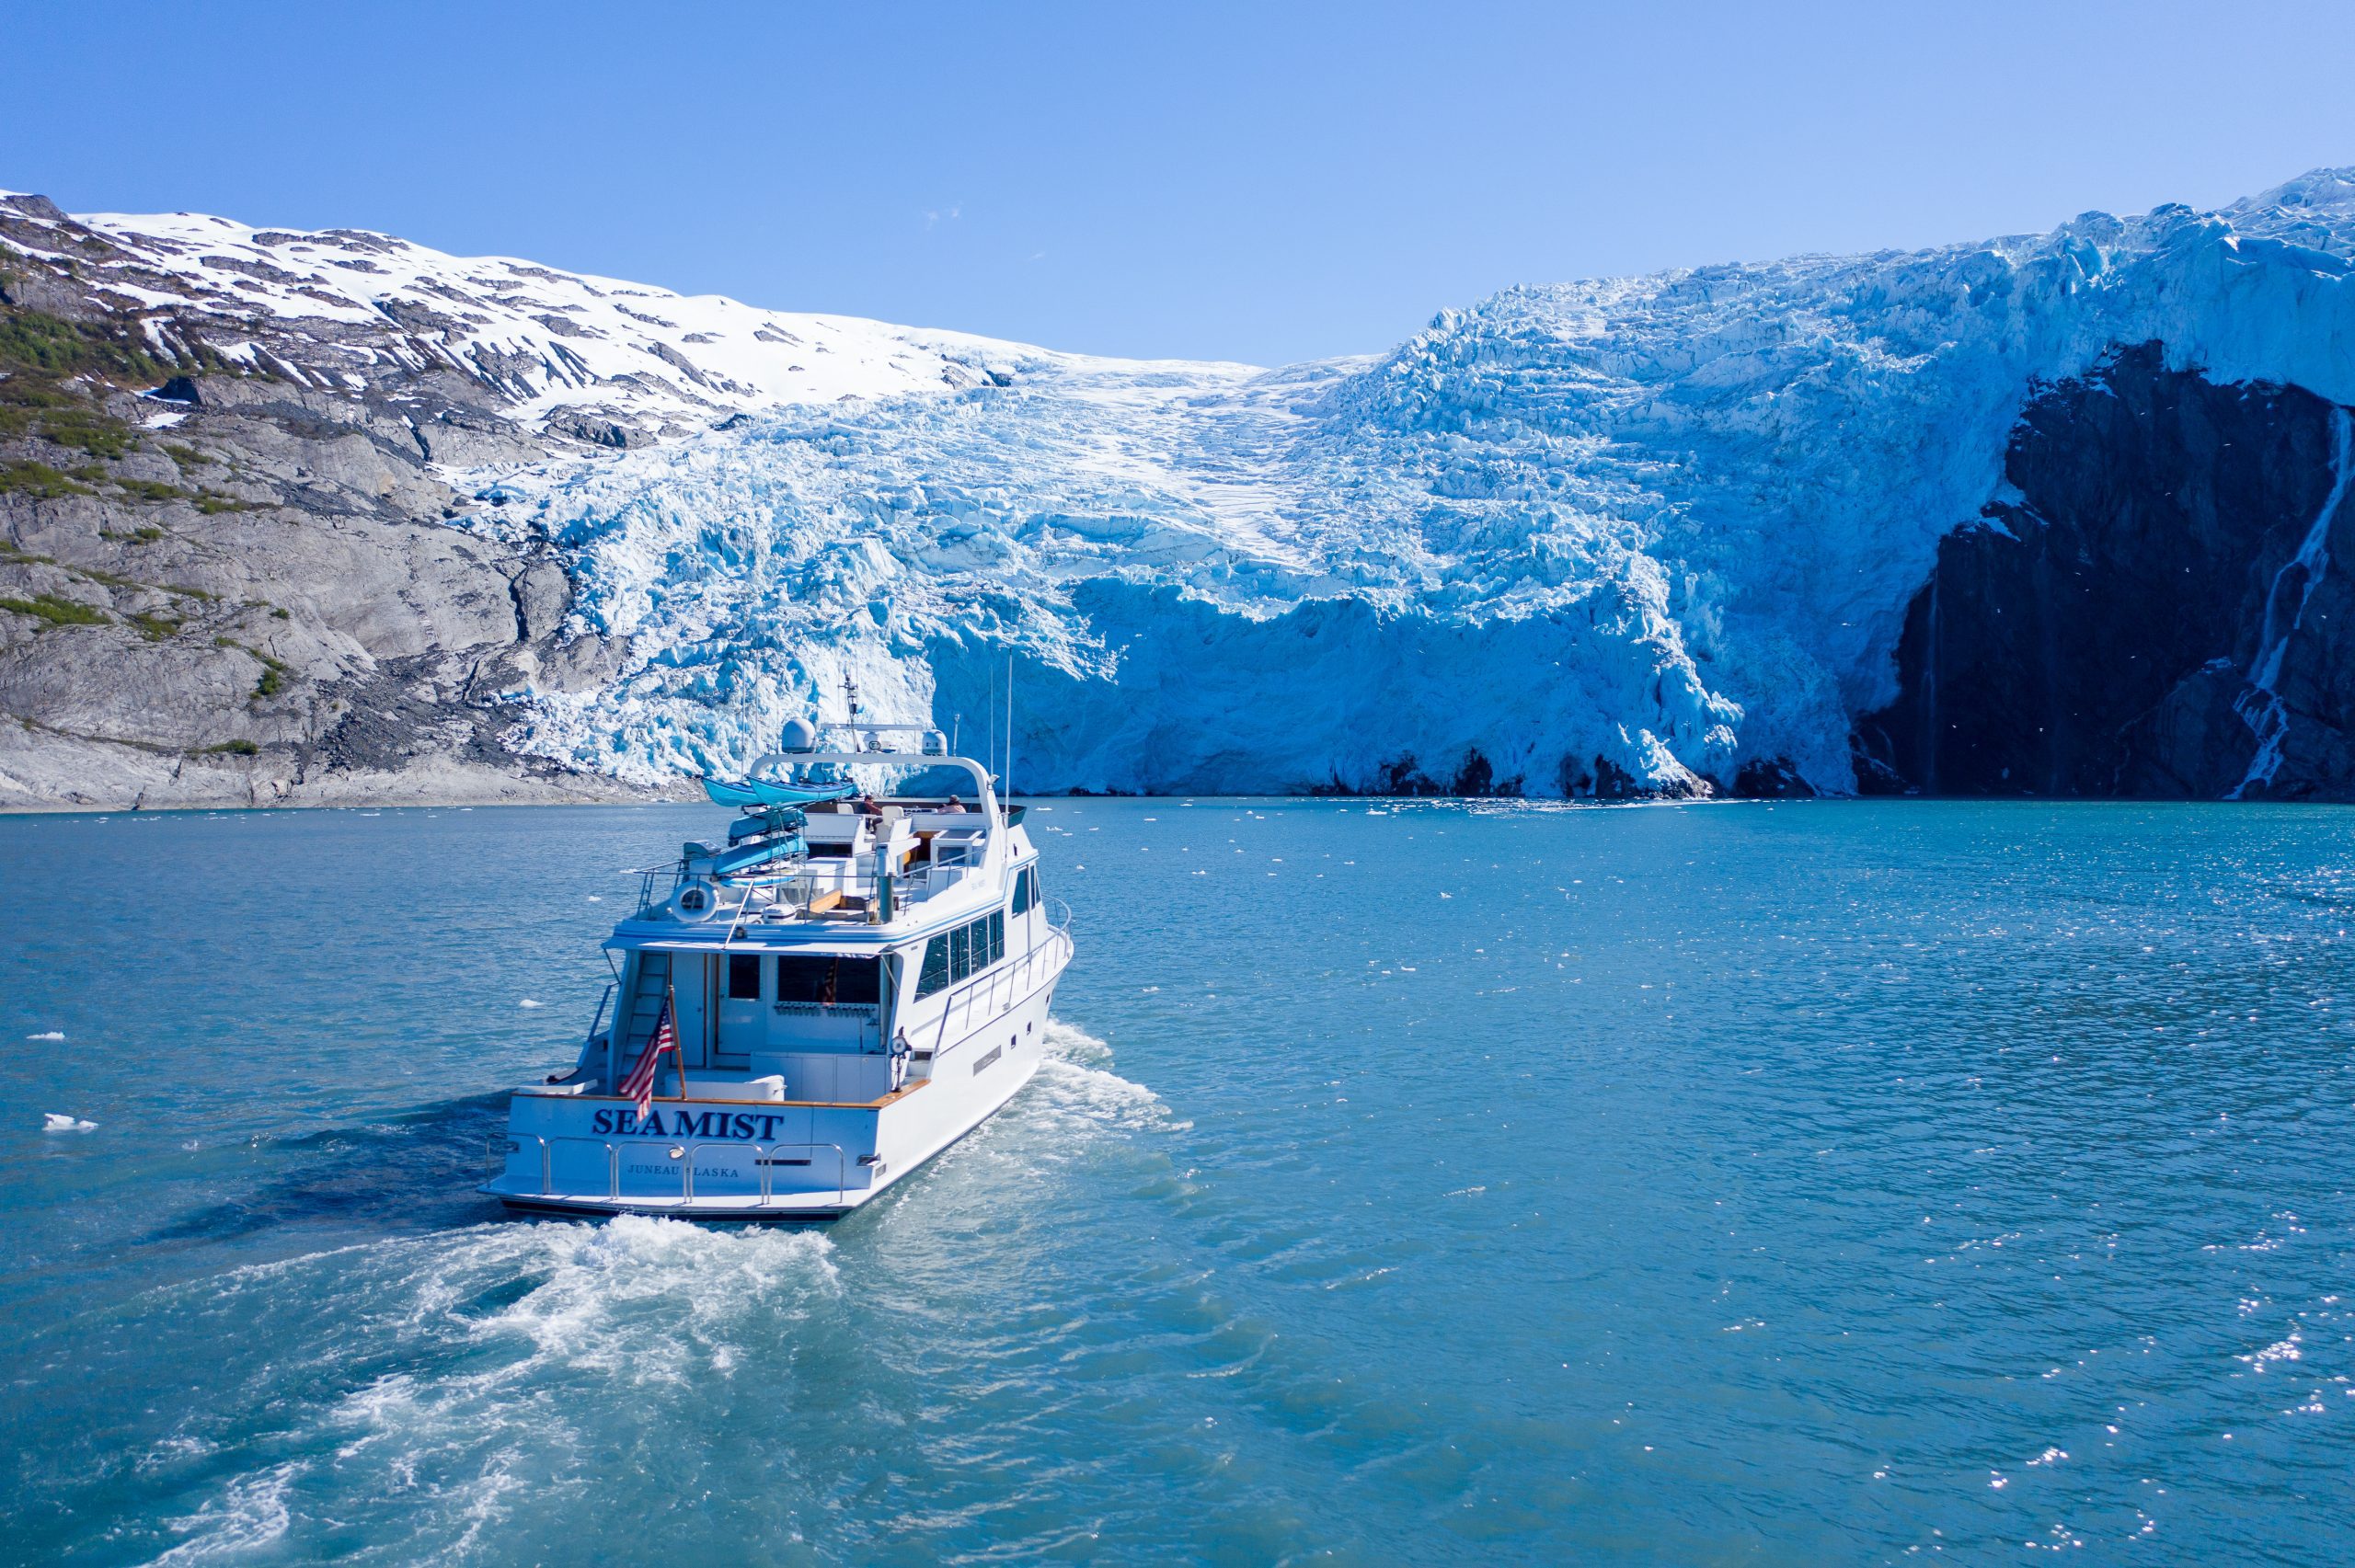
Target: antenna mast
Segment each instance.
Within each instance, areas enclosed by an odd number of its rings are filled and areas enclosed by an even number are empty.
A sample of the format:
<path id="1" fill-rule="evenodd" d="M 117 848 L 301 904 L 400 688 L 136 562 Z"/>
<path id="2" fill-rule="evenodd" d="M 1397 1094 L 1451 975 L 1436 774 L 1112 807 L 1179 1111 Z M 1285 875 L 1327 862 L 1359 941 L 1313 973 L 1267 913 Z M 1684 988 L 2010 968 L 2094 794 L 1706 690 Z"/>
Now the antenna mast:
<path id="1" fill-rule="evenodd" d="M 845 670 L 843 683 L 846 697 L 848 715 L 847 724 L 855 727 L 859 722 L 863 710 L 854 675 Z M 854 731 L 852 750 L 862 750 L 866 749 L 866 737 Z"/>

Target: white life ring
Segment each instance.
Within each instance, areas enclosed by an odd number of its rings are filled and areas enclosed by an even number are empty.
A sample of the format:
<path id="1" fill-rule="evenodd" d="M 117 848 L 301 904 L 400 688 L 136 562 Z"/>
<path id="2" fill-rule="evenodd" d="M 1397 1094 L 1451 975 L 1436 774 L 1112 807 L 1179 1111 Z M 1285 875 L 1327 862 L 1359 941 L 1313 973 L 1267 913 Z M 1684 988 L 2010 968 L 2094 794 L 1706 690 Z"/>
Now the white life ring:
<path id="1" fill-rule="evenodd" d="M 717 887 L 713 883 L 700 879 L 692 879 L 675 894 L 670 903 L 670 910 L 678 921 L 692 923 L 718 919 L 722 912 Z"/>

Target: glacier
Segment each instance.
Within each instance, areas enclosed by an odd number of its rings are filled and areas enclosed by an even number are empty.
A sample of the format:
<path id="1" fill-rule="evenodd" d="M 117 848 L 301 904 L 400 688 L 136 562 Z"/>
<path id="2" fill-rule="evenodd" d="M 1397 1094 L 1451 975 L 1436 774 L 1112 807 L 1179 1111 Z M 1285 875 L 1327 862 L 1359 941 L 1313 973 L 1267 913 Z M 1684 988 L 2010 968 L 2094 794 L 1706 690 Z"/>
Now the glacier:
<path id="1" fill-rule="evenodd" d="M 495 699 L 514 715 L 502 743 L 528 757 L 650 787 L 743 766 L 795 715 L 839 716 L 847 678 L 879 718 L 934 721 L 1006 759 L 1022 791 L 1246 792 L 1433 789 L 1573 796 L 1706 795 L 1763 778 L 1832 795 L 1857 789 L 1856 726 L 1897 697 L 1900 636 L 1948 537 L 2005 525 L 2006 443 L 2039 392 L 2154 346 L 2169 371 L 2355 404 L 2355 170 L 2322 170 L 2221 210 L 2084 215 L 2048 234 L 1862 257 L 1814 257 L 1510 290 L 1432 323 L 1388 354 L 1279 368 L 1101 359 L 946 332 L 773 312 L 499 258 L 458 258 L 356 230 L 302 235 L 192 216 L 84 218 L 124 259 L 84 263 L 165 335 L 190 319 L 271 374 L 339 392 L 455 373 L 558 449 L 486 446 L 459 424 L 412 420 L 419 445 L 477 505 L 447 525 L 559 559 L 571 585 L 564 633 L 613 657 L 519 672 Z M 2297 568 L 2303 593 L 2327 570 L 2332 500 Z"/>
<path id="2" fill-rule="evenodd" d="M 573 563 L 580 629 L 628 642 L 625 672 L 592 691 L 516 690 L 524 750 L 640 781 L 741 764 L 794 713 L 835 711 L 845 675 L 888 716 L 988 727 L 1012 670 L 1014 780 L 1024 789 L 1198 792 L 1471 785 L 1543 795 L 1706 793 L 1769 759 L 1826 793 L 1854 789 L 1853 719 L 1890 701 L 1902 615 L 1941 538 L 1999 498 L 2006 435 L 2037 385 L 2084 373 L 2123 345 L 2163 344 L 2168 363 L 2221 381 L 2276 381 L 2355 402 L 2355 173 L 2320 172 L 2221 211 L 2085 215 L 2049 234 L 1917 252 L 1788 260 L 1510 291 L 1432 324 L 1389 355 L 1281 369 L 1089 360 L 1004 347 L 1009 383 L 769 408 L 657 450 L 473 475 L 496 506 L 480 527 L 542 534 Z"/>

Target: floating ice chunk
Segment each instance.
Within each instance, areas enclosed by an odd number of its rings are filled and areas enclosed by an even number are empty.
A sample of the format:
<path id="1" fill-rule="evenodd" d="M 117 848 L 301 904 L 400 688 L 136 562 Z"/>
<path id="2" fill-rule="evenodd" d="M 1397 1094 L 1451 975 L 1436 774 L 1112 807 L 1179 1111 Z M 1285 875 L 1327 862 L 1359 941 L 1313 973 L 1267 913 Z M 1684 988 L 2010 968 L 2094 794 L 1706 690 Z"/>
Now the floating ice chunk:
<path id="1" fill-rule="evenodd" d="M 44 1132 L 85 1132 L 95 1130 L 97 1124 L 89 1120 L 77 1118 L 72 1116 L 55 1113 L 45 1113 L 43 1127 Z"/>

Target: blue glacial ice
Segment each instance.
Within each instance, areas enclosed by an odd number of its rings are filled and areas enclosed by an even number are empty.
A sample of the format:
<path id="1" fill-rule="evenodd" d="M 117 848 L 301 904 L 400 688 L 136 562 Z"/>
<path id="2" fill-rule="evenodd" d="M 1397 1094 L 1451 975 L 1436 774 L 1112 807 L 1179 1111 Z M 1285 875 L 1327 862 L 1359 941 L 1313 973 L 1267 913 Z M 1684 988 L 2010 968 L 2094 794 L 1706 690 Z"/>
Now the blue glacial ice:
<path id="1" fill-rule="evenodd" d="M 2317 173 L 2220 212 L 2084 216 L 2049 234 L 1914 252 L 1795 259 L 1508 291 L 1431 326 L 1388 355 L 1284 368 L 1095 360 L 997 345 L 1007 383 L 774 408 L 671 445 L 492 477 L 508 498 L 494 526 L 554 540 L 573 567 L 576 628 L 626 640 L 620 676 L 588 689 L 520 688 L 522 750 L 640 781 L 741 765 L 797 713 L 838 714 L 845 674 L 880 716 L 956 723 L 977 752 L 1014 668 L 1013 779 L 1022 790 L 1278 791 L 1423 776 L 1448 784 L 1476 756 L 1492 784 L 1552 795 L 1620 784 L 1676 795 L 1724 784 L 1746 760 L 1784 758 L 1820 790 L 1851 789 L 1850 726 L 1894 694 L 1893 652 L 1907 601 L 1930 571 L 1937 539 L 1997 498 L 2007 433 L 2036 384 L 2085 372 L 2118 346 L 2162 342 L 2168 364 L 2223 381 L 2278 380 L 2355 404 L 2355 171 Z"/>

